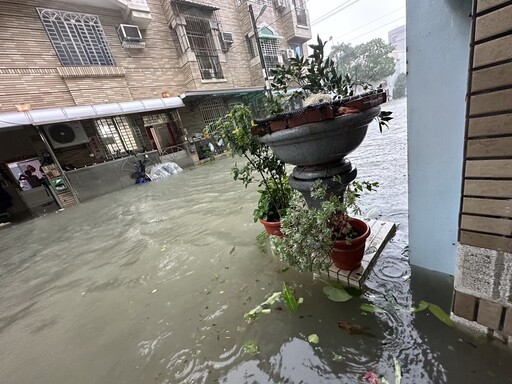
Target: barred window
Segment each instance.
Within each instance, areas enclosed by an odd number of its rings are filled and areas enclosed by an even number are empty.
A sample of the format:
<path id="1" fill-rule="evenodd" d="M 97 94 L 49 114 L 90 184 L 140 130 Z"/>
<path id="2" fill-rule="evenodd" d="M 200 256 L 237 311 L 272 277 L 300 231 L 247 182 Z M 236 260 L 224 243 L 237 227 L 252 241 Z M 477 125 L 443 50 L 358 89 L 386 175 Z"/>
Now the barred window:
<path id="1" fill-rule="evenodd" d="M 88 14 L 37 8 L 43 25 L 63 66 L 94 66 L 98 65 L 109 66 L 115 65 L 114 60 L 107 43 L 105 35 L 98 16 Z"/>
<path id="2" fill-rule="evenodd" d="M 176 0 L 172 2 L 175 15 L 177 16 L 174 20 L 173 33 L 182 53 L 191 50 L 194 54 L 200 70 L 202 79 L 224 79 L 224 77 L 219 57 L 219 52 L 221 45 L 219 38 L 221 33 L 216 12 L 219 8 L 203 4 L 197 4 L 186 1 L 180 1 Z"/>
<path id="3" fill-rule="evenodd" d="M 206 126 L 211 123 L 215 122 L 221 118 L 226 115 L 226 107 L 221 100 L 217 99 L 207 99 L 200 104 L 200 109 L 204 124 Z"/>
<path id="4" fill-rule="evenodd" d="M 133 151 L 136 151 L 142 149 L 143 145 L 142 135 L 138 127 L 133 121 L 131 117 L 125 116 L 117 116 L 110 118 L 102 118 L 95 121 L 97 133 L 98 133 L 104 151 L 108 158 L 114 158 L 126 155 Z"/>
<path id="5" fill-rule="evenodd" d="M 276 68 L 279 63 L 279 48 L 280 50 L 279 40 L 275 38 L 260 38 L 261 47 L 266 65 L 269 70 Z"/>

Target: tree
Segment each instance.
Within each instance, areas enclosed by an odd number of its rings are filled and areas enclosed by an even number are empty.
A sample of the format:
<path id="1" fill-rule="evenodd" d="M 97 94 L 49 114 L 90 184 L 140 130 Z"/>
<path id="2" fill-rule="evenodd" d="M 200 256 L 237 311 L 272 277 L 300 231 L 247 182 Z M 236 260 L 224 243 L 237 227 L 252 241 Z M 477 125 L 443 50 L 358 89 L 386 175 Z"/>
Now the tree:
<path id="1" fill-rule="evenodd" d="M 406 93 L 406 74 L 404 73 L 400 73 L 397 78 L 394 85 L 393 94 L 393 98 L 400 98 L 405 97 Z"/>
<path id="2" fill-rule="evenodd" d="M 352 47 L 351 44 L 343 43 L 336 44 L 333 48 L 331 53 L 331 57 L 337 64 L 338 70 L 348 74 L 354 83 L 374 83 L 380 81 L 394 73 L 395 69 L 395 60 L 388 55 L 395 49 L 392 45 L 385 43 L 380 37 Z"/>

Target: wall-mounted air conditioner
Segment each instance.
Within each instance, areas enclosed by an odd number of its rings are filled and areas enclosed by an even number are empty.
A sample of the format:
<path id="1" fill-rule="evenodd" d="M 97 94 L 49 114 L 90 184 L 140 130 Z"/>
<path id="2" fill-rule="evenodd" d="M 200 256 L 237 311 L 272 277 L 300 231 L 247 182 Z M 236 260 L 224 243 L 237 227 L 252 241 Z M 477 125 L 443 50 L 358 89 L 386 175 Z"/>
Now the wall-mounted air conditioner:
<path id="1" fill-rule="evenodd" d="M 119 38 L 121 42 L 123 48 L 145 48 L 145 43 L 143 39 L 138 26 L 134 25 L 120 24 L 117 30 Z"/>
<path id="2" fill-rule="evenodd" d="M 233 44 L 233 34 L 230 32 L 222 32 L 221 35 L 222 50 L 226 52 Z"/>
<path id="3" fill-rule="evenodd" d="M 58 123 L 43 126 L 44 131 L 53 148 L 62 148 L 74 146 L 90 142 L 80 122 L 78 121 Z"/>
<path id="4" fill-rule="evenodd" d="M 276 9 L 281 10 L 285 8 L 286 6 L 286 0 L 275 0 L 275 5 Z"/>

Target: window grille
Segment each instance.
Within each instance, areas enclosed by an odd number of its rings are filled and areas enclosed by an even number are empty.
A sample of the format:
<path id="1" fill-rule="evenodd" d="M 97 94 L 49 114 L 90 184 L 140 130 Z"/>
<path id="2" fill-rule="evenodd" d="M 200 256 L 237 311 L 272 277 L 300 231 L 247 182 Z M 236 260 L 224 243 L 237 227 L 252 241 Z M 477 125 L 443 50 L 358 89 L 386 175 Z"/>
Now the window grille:
<path id="1" fill-rule="evenodd" d="M 175 8 L 175 12 L 179 15 L 183 16 L 184 24 L 178 24 L 173 30 L 182 52 L 183 53 L 190 49 L 195 55 L 201 73 L 202 79 L 222 79 L 224 78 L 218 54 L 220 47 L 220 27 L 215 12 L 215 8 L 211 7 L 194 6 L 189 3 L 174 2 Z"/>
<path id="2" fill-rule="evenodd" d="M 264 58 L 268 70 L 276 68 L 279 63 L 279 48 L 280 50 L 279 40 L 275 38 L 268 38 L 262 37 L 264 38 L 260 38 L 260 42 Z"/>
<path id="3" fill-rule="evenodd" d="M 255 57 L 256 57 L 257 48 L 255 46 L 255 40 L 253 37 L 249 37 L 247 34 L 245 38 L 249 54 L 251 59 Z"/>
<path id="4" fill-rule="evenodd" d="M 129 154 L 130 152 L 142 149 L 143 145 L 143 140 L 142 135 L 138 127 L 133 121 L 131 117 L 123 116 L 118 116 L 110 118 L 103 118 L 95 120 L 96 128 L 101 144 L 108 159 L 109 158 L 114 158 Z"/>
<path id="5" fill-rule="evenodd" d="M 200 108 L 201 113 L 204 124 L 206 126 L 218 120 L 226 115 L 227 111 L 225 106 L 220 99 L 207 99 L 201 103 Z"/>
<path id="6" fill-rule="evenodd" d="M 115 65 L 113 57 L 108 46 L 106 38 L 98 16 L 87 14 L 46 9 L 38 9 L 41 20 L 59 58 L 63 66 L 93 66 L 97 65 L 110 66 Z"/>

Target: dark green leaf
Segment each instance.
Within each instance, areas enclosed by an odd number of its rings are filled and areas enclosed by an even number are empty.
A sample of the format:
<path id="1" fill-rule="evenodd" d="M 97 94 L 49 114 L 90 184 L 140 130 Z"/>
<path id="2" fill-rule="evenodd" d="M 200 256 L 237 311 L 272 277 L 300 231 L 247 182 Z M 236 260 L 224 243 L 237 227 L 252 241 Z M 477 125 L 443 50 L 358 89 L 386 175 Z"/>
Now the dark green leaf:
<path id="1" fill-rule="evenodd" d="M 342 288 L 338 288 L 331 286 L 327 286 L 323 288 L 324 295 L 325 294 L 329 300 L 337 302 L 345 302 L 351 299 L 352 297 L 346 290 Z"/>
<path id="2" fill-rule="evenodd" d="M 284 302 L 288 308 L 291 312 L 296 312 L 298 308 L 298 303 L 296 298 L 295 298 L 293 290 L 286 285 L 286 283 L 283 283 L 282 297 L 283 297 Z"/>
<path id="3" fill-rule="evenodd" d="M 428 303 L 428 308 L 431 313 L 441 321 L 452 328 L 454 325 L 452 320 L 451 320 L 449 315 L 442 309 L 438 306 L 434 304 L 430 303 Z"/>
<path id="4" fill-rule="evenodd" d="M 373 305 L 371 304 L 365 303 L 360 306 L 360 309 L 366 312 L 377 313 L 385 312 L 385 310 L 379 307 Z"/>

